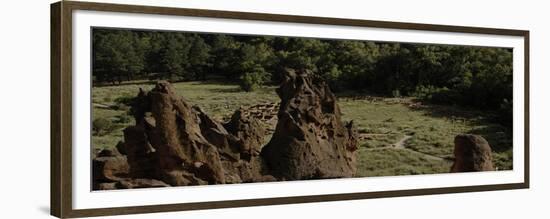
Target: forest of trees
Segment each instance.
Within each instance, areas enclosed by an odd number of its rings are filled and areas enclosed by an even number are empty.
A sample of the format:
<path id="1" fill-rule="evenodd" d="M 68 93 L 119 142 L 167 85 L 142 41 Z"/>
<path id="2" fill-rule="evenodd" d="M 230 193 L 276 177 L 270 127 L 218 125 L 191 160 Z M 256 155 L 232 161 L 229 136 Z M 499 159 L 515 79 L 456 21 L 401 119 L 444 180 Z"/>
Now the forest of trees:
<path id="1" fill-rule="evenodd" d="M 349 40 L 332 40 L 305 38 L 233 35 L 174 32 L 140 31 L 105 29 L 93 29 L 93 85 L 119 84 L 125 81 L 161 79 L 175 81 L 222 79 L 240 84 L 243 90 L 250 91 L 265 84 L 277 84 L 280 79 L 280 73 L 286 68 L 307 69 L 324 78 L 335 92 L 351 91 L 369 93 L 388 96 L 414 96 L 433 103 L 463 105 L 483 109 L 495 110 L 506 116 L 507 123 L 512 121 L 512 49 L 499 48 L 376 42 Z"/>

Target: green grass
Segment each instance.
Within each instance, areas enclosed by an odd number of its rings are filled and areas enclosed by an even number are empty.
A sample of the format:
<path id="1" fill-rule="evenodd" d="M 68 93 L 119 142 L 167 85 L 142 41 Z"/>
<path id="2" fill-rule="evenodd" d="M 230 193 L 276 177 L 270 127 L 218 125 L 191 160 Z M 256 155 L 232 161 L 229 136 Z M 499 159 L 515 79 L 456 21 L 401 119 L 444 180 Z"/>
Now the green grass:
<path id="1" fill-rule="evenodd" d="M 378 176 L 441 173 L 448 172 L 451 164 L 447 161 L 428 159 L 420 154 L 411 152 L 410 150 L 442 158 L 452 158 L 454 136 L 461 133 L 471 133 L 480 134 L 488 140 L 494 151 L 494 164 L 501 170 L 512 168 L 511 132 L 504 127 L 490 121 L 491 113 L 457 107 L 430 105 L 424 105 L 415 108 L 409 107 L 413 100 L 406 98 L 375 98 L 366 96 L 358 98 L 340 97 L 339 104 L 345 121 L 353 120 L 359 132 L 370 136 L 367 140 L 360 142 L 361 146 L 358 153 L 358 176 Z M 236 109 L 261 103 L 278 102 L 279 98 L 274 92 L 275 87 L 265 87 L 252 92 L 241 91 L 238 85 L 230 84 L 221 84 L 213 82 L 182 82 L 173 84 L 178 94 L 191 103 L 199 106 L 214 119 L 221 121 L 226 121 Z M 124 138 L 122 132 L 124 127 L 134 123 L 133 118 L 128 119 L 127 112 L 129 108 L 124 103 L 126 99 L 136 96 L 140 87 L 148 91 L 154 86 L 150 84 L 129 84 L 117 86 L 97 87 L 92 88 L 92 102 L 99 107 L 93 107 L 93 119 L 104 118 L 111 120 L 112 126 L 108 133 L 92 136 L 92 142 L 94 149 L 98 151 L 104 148 L 111 148 Z M 386 147 L 401 140 L 406 135 L 413 136 L 405 144 L 406 149 L 394 149 Z"/>
<path id="2" fill-rule="evenodd" d="M 445 160 L 441 161 L 427 158 L 418 154 L 410 152 L 409 150 L 401 149 L 390 149 L 388 148 L 369 150 L 365 148 L 360 148 L 358 154 L 357 177 L 378 176 L 416 175 L 421 174 L 448 173 L 450 169 L 451 163 Z"/>
<path id="3" fill-rule="evenodd" d="M 512 169 L 512 155 L 511 151 L 512 139 L 510 131 L 505 127 L 490 121 L 492 114 L 488 112 L 483 112 L 465 108 L 433 105 L 426 105 L 416 108 L 409 107 L 413 102 L 409 99 L 386 98 L 362 99 L 340 98 L 339 102 L 344 120 L 353 120 L 360 132 L 376 134 L 372 140 L 360 142 L 362 147 L 369 148 L 385 147 L 398 141 L 406 135 L 412 136 L 405 147 L 412 150 L 442 158 L 453 158 L 454 138 L 457 134 L 464 133 L 480 134 L 487 139 L 494 151 L 495 165 L 499 170 Z M 371 159 L 374 155 L 366 153 L 359 153 L 359 160 Z M 433 168 L 433 173 L 448 172 L 448 168 Z M 374 153 L 384 153 L 388 150 L 376 152 L 368 151 Z M 377 175 L 377 173 L 370 173 L 366 175 Z M 398 174 L 398 170 L 393 174 Z"/>
<path id="4" fill-rule="evenodd" d="M 187 100 L 194 104 L 198 105 L 208 114 L 219 120 L 227 119 L 240 105 L 244 107 L 266 102 L 278 102 L 279 98 L 274 91 L 275 87 L 267 87 L 261 88 L 253 92 L 247 92 L 241 91 L 238 85 L 224 84 L 219 84 L 208 82 L 182 82 L 173 84 L 178 95 L 182 96 Z M 128 85 L 104 87 L 94 87 L 92 93 L 92 99 L 94 103 L 99 103 L 109 105 L 117 104 L 115 100 L 122 97 L 133 97 L 137 95 L 140 87 L 146 90 L 152 89 L 153 85 L 146 85 Z"/>

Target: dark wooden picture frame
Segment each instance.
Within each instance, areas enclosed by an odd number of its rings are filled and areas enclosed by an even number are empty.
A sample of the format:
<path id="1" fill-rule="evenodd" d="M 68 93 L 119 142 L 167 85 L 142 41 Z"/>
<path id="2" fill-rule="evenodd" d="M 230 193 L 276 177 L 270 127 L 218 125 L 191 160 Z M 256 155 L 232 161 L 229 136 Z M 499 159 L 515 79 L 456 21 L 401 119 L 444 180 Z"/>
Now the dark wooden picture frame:
<path id="1" fill-rule="evenodd" d="M 500 29 L 408 23 L 334 18 L 252 13 L 175 8 L 79 2 L 63 1 L 51 4 L 51 179 L 51 214 L 61 218 L 128 214 L 175 211 L 270 205 L 362 199 L 405 196 L 501 190 L 529 188 L 529 31 L 523 30 Z M 524 183 L 519 183 L 421 189 L 322 195 L 255 199 L 190 203 L 178 203 L 158 205 L 88 209 L 73 209 L 72 154 L 72 88 L 72 64 L 73 60 L 72 47 L 72 13 L 76 10 L 116 12 L 167 15 L 266 21 L 351 26 L 396 29 L 405 30 L 414 30 L 482 34 L 508 36 L 518 36 L 524 38 L 524 110 L 524 131 L 525 135 L 524 144 Z"/>

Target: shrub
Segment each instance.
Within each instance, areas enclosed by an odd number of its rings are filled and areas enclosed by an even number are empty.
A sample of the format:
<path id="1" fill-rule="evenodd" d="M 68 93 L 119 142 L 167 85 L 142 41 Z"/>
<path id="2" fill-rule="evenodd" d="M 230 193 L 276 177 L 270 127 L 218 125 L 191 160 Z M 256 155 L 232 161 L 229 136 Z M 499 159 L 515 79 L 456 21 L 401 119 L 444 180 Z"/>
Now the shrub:
<path id="1" fill-rule="evenodd" d="M 118 120 L 115 122 L 123 124 L 130 123 L 132 119 L 132 117 L 128 115 L 125 114 L 117 116 Z"/>
<path id="2" fill-rule="evenodd" d="M 123 104 L 129 106 L 131 105 L 134 99 L 134 97 L 128 95 L 124 95 L 124 96 L 119 97 L 114 100 L 114 102 L 121 104 Z"/>
<path id="3" fill-rule="evenodd" d="M 124 95 L 115 99 L 114 100 L 115 104 L 110 107 L 114 110 L 129 111 L 131 105 L 132 105 L 135 98 L 136 97 L 133 97 L 128 95 Z"/>
<path id="4" fill-rule="evenodd" d="M 109 107 L 113 110 L 127 111 L 131 108 L 129 106 L 121 103 L 118 103 Z"/>
<path id="5" fill-rule="evenodd" d="M 269 76 L 265 69 L 259 66 L 253 67 L 253 71 L 244 73 L 240 78 L 240 86 L 244 91 L 248 92 L 253 91 L 258 88 L 262 86 L 269 78 Z"/>
<path id="6" fill-rule="evenodd" d="M 393 91 L 392 89 L 392 97 L 397 98 L 401 97 L 401 93 L 400 92 L 398 89 L 394 89 Z"/>
<path id="7" fill-rule="evenodd" d="M 448 89 L 447 87 L 442 87 L 442 88 L 431 86 L 432 85 L 428 86 L 418 85 L 412 95 L 422 100 L 438 104 L 450 104 L 455 103 L 460 100 L 459 99 L 458 93 L 456 91 Z"/>
<path id="8" fill-rule="evenodd" d="M 106 132 L 111 129 L 112 123 L 110 120 L 103 118 L 98 118 L 94 120 L 93 119 L 92 126 L 93 130 L 97 136 L 105 133 Z"/>

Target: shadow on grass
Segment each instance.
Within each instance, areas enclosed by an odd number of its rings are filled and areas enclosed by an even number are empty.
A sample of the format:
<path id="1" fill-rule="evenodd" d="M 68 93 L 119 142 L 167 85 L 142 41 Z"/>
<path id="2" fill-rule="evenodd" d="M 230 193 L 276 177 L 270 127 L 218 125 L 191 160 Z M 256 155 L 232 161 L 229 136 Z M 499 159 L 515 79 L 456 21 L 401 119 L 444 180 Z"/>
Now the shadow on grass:
<path id="1" fill-rule="evenodd" d="M 474 134 L 483 136 L 489 143 L 491 147 L 494 152 L 504 152 L 512 148 L 513 143 L 512 140 L 512 134 L 511 130 L 507 130 L 501 126 L 491 124 L 486 126 L 474 129 L 469 132 L 469 134 Z"/>
<path id="2" fill-rule="evenodd" d="M 241 89 L 239 88 L 235 88 L 230 87 L 226 88 L 217 88 L 207 89 L 210 91 L 216 93 L 236 93 L 245 92 Z"/>
<path id="3" fill-rule="evenodd" d="M 203 80 L 173 80 L 163 79 L 145 80 L 140 80 L 122 81 L 121 83 L 115 82 L 114 83 L 108 82 L 94 82 L 92 86 L 95 87 L 111 87 L 125 85 L 148 85 L 155 84 L 159 81 L 169 81 L 170 83 L 191 82 L 195 82 L 201 84 L 210 85 L 208 84 L 219 85 L 237 85 L 237 82 L 233 80 L 220 77 L 213 77 L 215 78 L 210 78 Z"/>
<path id="4" fill-rule="evenodd" d="M 214 78 L 209 78 L 205 80 L 190 80 L 186 82 L 194 82 L 205 85 L 238 85 L 237 81 L 234 80 L 221 77 L 212 77 Z"/>
<path id="5" fill-rule="evenodd" d="M 463 134 L 475 134 L 484 137 L 489 143 L 493 151 L 498 153 L 506 151 L 512 148 L 512 135 L 513 137 L 512 127 L 499 123 L 497 114 L 493 111 L 482 111 L 478 109 L 469 108 L 458 106 L 437 105 L 427 104 L 421 104 L 423 105 L 412 107 L 408 107 L 412 110 L 423 112 L 424 115 L 436 118 L 442 118 L 462 122 L 466 122 L 471 124 L 475 127 Z M 456 133 L 457 135 L 462 133 Z"/>
<path id="6" fill-rule="evenodd" d="M 113 87 L 125 85 L 151 85 L 156 84 L 157 80 L 141 80 L 139 81 L 126 81 L 119 83 L 111 84 L 113 83 L 93 83 L 92 86 L 95 87 Z"/>
<path id="7" fill-rule="evenodd" d="M 384 97 L 380 95 L 377 95 L 372 93 L 360 91 L 342 91 L 338 92 L 334 92 L 335 96 L 338 98 L 348 98 L 353 99 L 370 100 L 374 100 L 383 99 Z"/>

